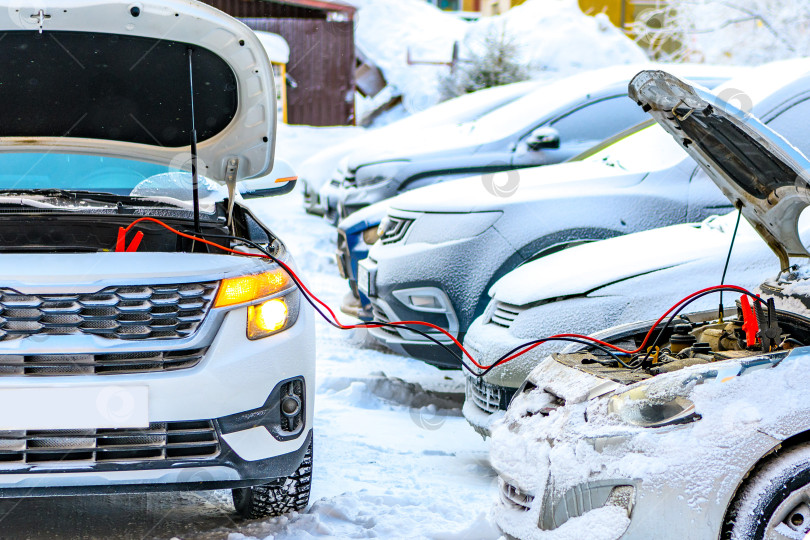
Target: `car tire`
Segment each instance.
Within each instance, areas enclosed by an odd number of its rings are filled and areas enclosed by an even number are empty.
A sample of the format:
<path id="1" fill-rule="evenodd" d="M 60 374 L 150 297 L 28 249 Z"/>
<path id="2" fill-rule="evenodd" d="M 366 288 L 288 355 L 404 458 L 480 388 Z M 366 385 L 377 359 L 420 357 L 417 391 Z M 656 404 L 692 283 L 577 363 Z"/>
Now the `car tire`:
<path id="1" fill-rule="evenodd" d="M 232 490 L 233 503 L 237 513 L 245 519 L 255 519 L 280 516 L 295 511 L 303 511 L 308 505 L 311 485 L 313 457 L 313 447 L 311 442 L 304 458 L 296 471 L 290 476 L 269 484 L 236 489 Z"/>
<path id="2" fill-rule="evenodd" d="M 740 491 L 732 504 L 724 533 L 721 538 L 728 540 L 758 540 L 791 537 L 804 538 L 810 528 L 810 508 L 802 499 L 810 495 L 810 442 L 776 453 L 763 465 L 753 472 Z M 774 530 L 788 533 L 788 535 L 774 533 Z"/>

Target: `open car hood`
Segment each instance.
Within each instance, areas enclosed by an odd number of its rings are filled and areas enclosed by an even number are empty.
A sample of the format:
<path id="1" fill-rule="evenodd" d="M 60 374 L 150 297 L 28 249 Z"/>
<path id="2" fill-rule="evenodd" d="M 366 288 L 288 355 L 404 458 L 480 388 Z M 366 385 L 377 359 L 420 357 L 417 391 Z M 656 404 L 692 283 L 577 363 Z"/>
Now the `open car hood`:
<path id="1" fill-rule="evenodd" d="M 217 181 L 230 183 L 263 174 L 272 168 L 276 115 L 271 65 L 259 40 L 248 27 L 210 6 L 192 0 L 63 0 L 53 3 L 0 0 L 0 86 L 4 111 L 0 125 L 0 152 L 49 152 L 103 155 L 147 161 L 188 171 L 192 126 L 190 78 L 193 82 L 195 119 L 200 174 Z"/>
<path id="2" fill-rule="evenodd" d="M 707 91 L 694 87 L 663 71 L 642 71 L 629 84 L 629 95 L 654 117 L 687 151 L 703 168 L 726 196 L 733 202 L 778 256 L 783 271 L 790 266 L 789 257 L 810 257 L 798 234 L 798 221 L 802 212 L 810 203 L 810 187 L 809 183 L 810 161 L 783 138 L 752 116 L 723 101 Z"/>

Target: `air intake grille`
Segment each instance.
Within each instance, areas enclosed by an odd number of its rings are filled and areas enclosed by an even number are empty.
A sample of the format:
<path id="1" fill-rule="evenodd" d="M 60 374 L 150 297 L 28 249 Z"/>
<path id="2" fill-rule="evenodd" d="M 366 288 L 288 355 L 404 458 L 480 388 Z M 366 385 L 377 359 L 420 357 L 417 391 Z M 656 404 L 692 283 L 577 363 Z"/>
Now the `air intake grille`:
<path id="1" fill-rule="evenodd" d="M 503 502 L 509 506 L 521 511 L 530 511 L 534 500 L 534 496 L 528 494 L 516 487 L 499 478 L 500 488 L 500 497 Z"/>
<path id="2" fill-rule="evenodd" d="M 106 462 L 136 462 L 140 461 L 200 459 L 210 458 L 219 454 L 220 447 L 213 421 L 203 421 L 153 423 L 146 429 L 53 430 L 45 431 L 0 431 L 0 464 L 12 463 L 27 464 L 81 462 L 95 463 Z"/>
<path id="3" fill-rule="evenodd" d="M 468 376 L 466 383 L 466 398 L 470 400 L 475 406 L 484 411 L 491 414 L 498 412 L 500 410 L 504 392 L 502 388 L 491 384 L 478 377 Z"/>
<path id="4" fill-rule="evenodd" d="M 137 352 L 102 354 L 38 355 L 0 355 L 0 377 L 9 376 L 54 376 L 100 374 L 124 374 L 169 371 L 190 368 L 198 364 L 204 356 L 207 348 L 182 351 L 171 351 Z"/>
<path id="5" fill-rule="evenodd" d="M 525 308 L 498 301 L 495 306 L 495 308 L 489 318 L 489 322 L 505 328 L 510 328 L 516 319 L 525 309 Z"/>
<path id="6" fill-rule="evenodd" d="M 180 338 L 193 334 L 205 317 L 211 305 L 217 286 L 217 282 L 171 285 L 108 287 L 97 293 L 70 295 L 24 295 L 8 289 L 0 290 L 0 340 L 11 340 L 36 335 L 54 335 L 93 334 L 104 338 L 133 340 L 144 339 L 165 339 Z"/>
<path id="7" fill-rule="evenodd" d="M 401 241 L 405 236 L 415 219 L 392 216 L 388 216 L 384 222 L 384 229 L 380 237 L 381 244 L 391 244 Z"/>

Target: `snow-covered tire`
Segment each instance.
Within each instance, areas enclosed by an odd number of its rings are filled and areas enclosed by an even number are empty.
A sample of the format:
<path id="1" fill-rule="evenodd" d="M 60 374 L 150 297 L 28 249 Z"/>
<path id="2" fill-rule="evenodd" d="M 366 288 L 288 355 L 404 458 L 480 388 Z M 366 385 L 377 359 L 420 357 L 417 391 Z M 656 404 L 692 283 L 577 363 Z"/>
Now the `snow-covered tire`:
<path id="1" fill-rule="evenodd" d="M 312 474 L 313 452 L 312 442 L 310 444 L 304 458 L 296 471 L 290 476 L 271 484 L 236 489 L 232 490 L 233 503 L 238 514 L 242 517 L 248 519 L 254 519 L 280 516 L 295 511 L 302 511 L 307 507 L 309 500 Z"/>
<path id="2" fill-rule="evenodd" d="M 810 529 L 810 508 L 805 501 L 810 498 L 810 443 L 806 443 L 776 454 L 760 468 L 753 473 L 732 503 L 729 522 L 726 527 L 722 538 L 730 540 L 782 540 L 794 538 L 803 539 Z"/>

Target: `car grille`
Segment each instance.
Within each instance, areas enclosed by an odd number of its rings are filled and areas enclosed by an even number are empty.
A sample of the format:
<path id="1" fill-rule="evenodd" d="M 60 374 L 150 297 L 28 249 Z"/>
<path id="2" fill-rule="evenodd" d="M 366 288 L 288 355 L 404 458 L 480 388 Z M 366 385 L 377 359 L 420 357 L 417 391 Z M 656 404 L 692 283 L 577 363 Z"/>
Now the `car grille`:
<path id="1" fill-rule="evenodd" d="M 503 388 L 489 383 L 478 377 L 468 375 L 466 385 L 466 398 L 480 409 L 491 414 L 498 412 L 501 408 L 504 393 Z"/>
<path id="2" fill-rule="evenodd" d="M 384 230 L 380 236 L 380 242 L 383 244 L 391 244 L 402 241 L 415 219 L 392 216 L 388 216 L 385 221 Z"/>
<path id="3" fill-rule="evenodd" d="M 379 308 L 376 304 L 372 303 L 372 313 L 374 322 L 389 323 L 390 321 L 389 319 L 382 309 Z M 400 337 L 400 335 L 395 329 L 390 327 L 382 326 L 379 330 L 396 337 Z"/>
<path id="4" fill-rule="evenodd" d="M 500 499 L 506 504 L 518 510 L 525 511 L 529 511 L 534 500 L 534 496 L 527 494 L 518 488 L 499 478 L 500 488 Z"/>
<path id="5" fill-rule="evenodd" d="M 497 301 L 494 309 L 491 314 L 488 322 L 509 329 L 516 319 L 526 308 L 498 301 Z"/>
<path id="6" fill-rule="evenodd" d="M 12 463 L 27 464 L 79 462 L 97 463 L 104 462 L 133 462 L 163 460 L 177 460 L 211 458 L 219 454 L 220 444 L 212 421 L 202 421 L 151 423 L 148 428 L 136 429 L 50 430 L 46 431 L 0 431 L 0 464 Z"/>
<path id="7" fill-rule="evenodd" d="M 109 287 L 95 293 L 83 294 L 67 294 L 25 295 L 9 289 L 0 289 L 0 341 L 17 339 L 37 335 L 57 335 L 90 334 L 105 338 L 134 340 L 143 339 L 167 339 L 184 337 L 194 333 L 207 314 L 217 288 L 217 282 L 170 285 Z"/>
<path id="8" fill-rule="evenodd" d="M 0 377 L 9 376 L 54 376 L 100 374 L 122 374 L 169 371 L 194 367 L 203 359 L 207 348 L 190 350 L 93 354 L 29 355 L 0 355 Z"/>

